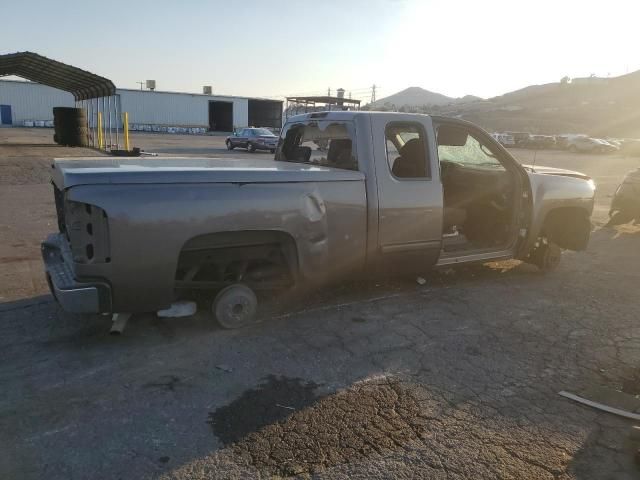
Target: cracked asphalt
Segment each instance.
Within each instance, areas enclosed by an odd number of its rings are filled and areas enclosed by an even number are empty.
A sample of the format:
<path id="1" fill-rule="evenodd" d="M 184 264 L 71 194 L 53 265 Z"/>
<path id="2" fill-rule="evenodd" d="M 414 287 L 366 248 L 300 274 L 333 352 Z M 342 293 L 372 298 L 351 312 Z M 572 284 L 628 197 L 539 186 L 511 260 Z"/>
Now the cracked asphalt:
<path id="1" fill-rule="evenodd" d="M 400 281 L 378 286 L 372 283 L 329 291 L 295 306 L 302 311 L 270 317 L 259 325 L 242 331 L 220 331 L 203 318 L 163 320 L 148 316 L 136 317 L 120 339 L 104 335 L 110 320 L 68 316 L 60 312 L 49 298 L 3 305 L 0 315 L 0 382 L 4 386 L 0 404 L 0 477 L 5 478 L 264 478 L 296 476 L 322 478 L 570 478 L 625 479 L 639 476 L 628 439 L 629 421 L 577 405 L 557 395 L 561 389 L 578 392 L 592 384 L 617 386 L 637 367 L 640 356 L 637 289 L 639 257 L 623 253 L 637 251 L 640 234 L 598 230 L 587 253 L 566 255 L 558 272 L 544 276 L 527 266 L 504 265 L 428 275 L 425 287 Z"/>
<path id="2" fill-rule="evenodd" d="M 638 446 L 629 440 L 631 421 L 585 407 L 557 395 L 560 390 L 581 393 L 597 385 L 614 391 L 634 385 L 640 363 L 640 327 L 638 320 L 640 273 L 640 227 L 623 226 L 616 230 L 602 229 L 608 193 L 616 183 L 603 177 L 591 244 L 585 253 L 565 253 L 558 271 L 543 276 L 533 267 L 511 262 L 455 271 L 425 273 L 426 285 L 407 279 L 345 283 L 267 310 L 261 323 L 240 331 L 220 330 L 202 315 L 183 319 L 160 319 L 151 314 L 133 317 L 123 337 L 108 337 L 109 318 L 67 315 L 59 310 L 48 294 L 0 304 L 0 479 L 132 479 L 357 478 L 608 479 L 631 479 L 640 476 L 633 458 Z M 594 170 L 607 170 L 606 166 L 593 163 Z"/>

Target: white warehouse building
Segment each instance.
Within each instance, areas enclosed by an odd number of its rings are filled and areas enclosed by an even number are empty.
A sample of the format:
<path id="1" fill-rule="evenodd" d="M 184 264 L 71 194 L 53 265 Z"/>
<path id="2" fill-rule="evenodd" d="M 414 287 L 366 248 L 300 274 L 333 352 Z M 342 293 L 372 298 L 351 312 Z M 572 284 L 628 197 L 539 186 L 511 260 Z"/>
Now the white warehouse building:
<path id="1" fill-rule="evenodd" d="M 159 91 L 116 88 L 116 94 L 121 112 L 128 112 L 131 130 L 162 131 L 187 128 L 192 130 L 229 132 L 236 128 L 251 126 L 280 128 L 282 123 L 283 102 L 269 99 Z M 76 107 L 73 94 L 34 82 L 3 79 L 0 83 L 0 125 L 5 126 L 16 126 L 51 125 L 54 107 L 63 106 Z"/>

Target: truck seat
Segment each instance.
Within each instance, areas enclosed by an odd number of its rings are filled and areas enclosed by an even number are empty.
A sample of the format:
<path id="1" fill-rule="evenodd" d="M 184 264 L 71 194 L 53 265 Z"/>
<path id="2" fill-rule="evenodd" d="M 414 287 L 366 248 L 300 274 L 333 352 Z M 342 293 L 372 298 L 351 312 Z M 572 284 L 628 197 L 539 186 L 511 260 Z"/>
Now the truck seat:
<path id="1" fill-rule="evenodd" d="M 343 169 L 357 170 L 357 163 L 352 154 L 352 141 L 349 139 L 332 139 L 327 153 L 327 161 L 328 165 Z"/>
<path id="2" fill-rule="evenodd" d="M 399 178 L 417 178 L 426 177 L 426 162 L 424 145 L 422 140 L 418 138 L 413 138 L 404 144 L 399 151 L 400 155 L 395 161 L 392 168 L 392 173 Z"/>

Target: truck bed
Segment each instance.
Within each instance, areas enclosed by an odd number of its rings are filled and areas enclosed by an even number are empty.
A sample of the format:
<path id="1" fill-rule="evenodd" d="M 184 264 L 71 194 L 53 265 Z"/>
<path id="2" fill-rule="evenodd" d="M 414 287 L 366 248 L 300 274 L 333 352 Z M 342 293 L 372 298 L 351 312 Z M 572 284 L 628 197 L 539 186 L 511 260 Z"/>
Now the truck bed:
<path id="1" fill-rule="evenodd" d="M 95 157 L 97 158 L 63 159 L 54 160 L 53 179 L 58 188 L 63 189 L 79 185 L 117 184 L 210 183 L 276 183 L 299 182 L 353 181 L 361 181 L 365 178 L 361 172 L 304 164 L 259 159 L 253 160 L 234 160 L 210 158 L 177 157 L 131 158 L 115 158 Z"/>

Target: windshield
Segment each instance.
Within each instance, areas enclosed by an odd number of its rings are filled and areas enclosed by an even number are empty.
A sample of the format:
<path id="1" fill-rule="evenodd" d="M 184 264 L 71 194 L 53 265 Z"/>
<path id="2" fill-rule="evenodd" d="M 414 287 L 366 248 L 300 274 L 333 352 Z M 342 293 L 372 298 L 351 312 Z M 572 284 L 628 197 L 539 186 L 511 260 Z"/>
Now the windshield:
<path id="1" fill-rule="evenodd" d="M 477 167 L 485 167 L 499 169 L 504 169 L 496 155 L 491 149 L 491 147 L 483 143 L 471 134 L 468 134 L 465 143 L 461 145 L 438 145 L 438 154 L 441 162 L 457 163 L 464 166 Z"/>
<path id="2" fill-rule="evenodd" d="M 298 122 L 285 125 L 281 135 L 275 160 L 320 165 L 343 169 L 357 170 L 358 166 L 355 153 L 353 127 L 350 122 L 338 121 L 311 121 L 307 122 Z"/>
<path id="3" fill-rule="evenodd" d="M 276 136 L 271 131 L 265 128 L 258 128 L 252 130 L 253 135 L 258 136 Z"/>

